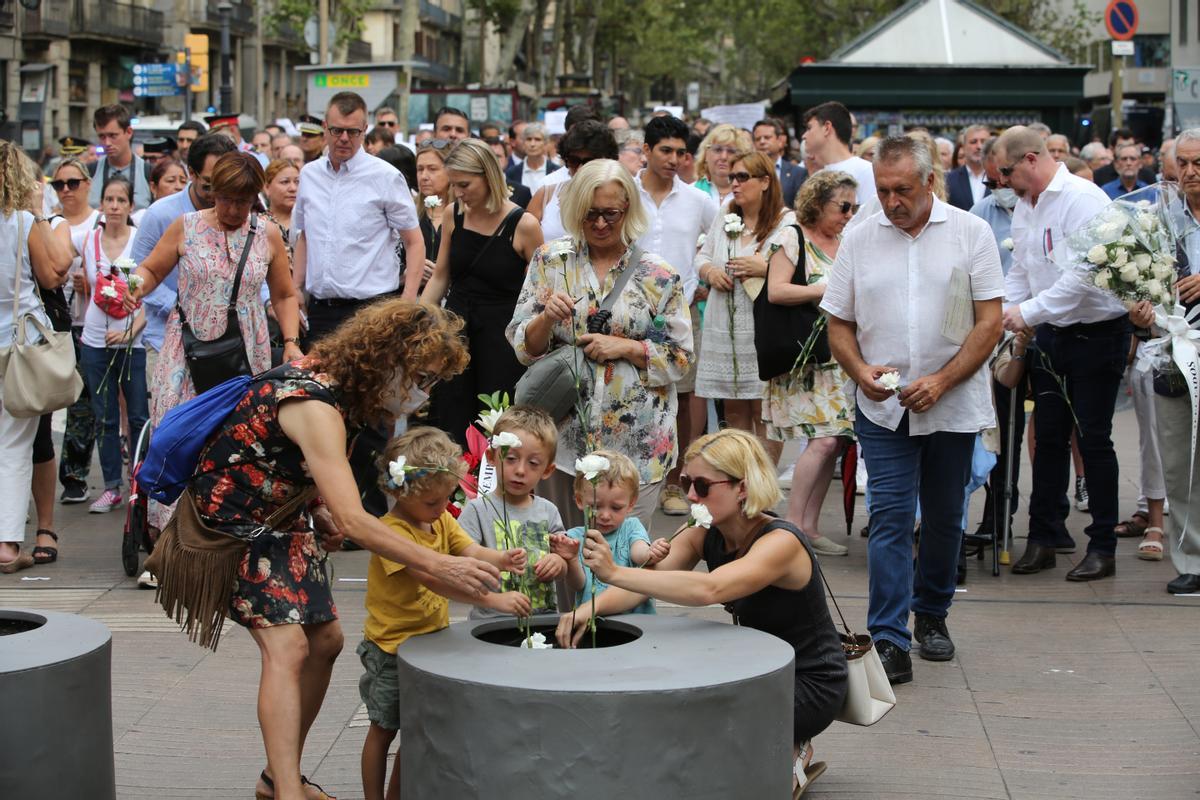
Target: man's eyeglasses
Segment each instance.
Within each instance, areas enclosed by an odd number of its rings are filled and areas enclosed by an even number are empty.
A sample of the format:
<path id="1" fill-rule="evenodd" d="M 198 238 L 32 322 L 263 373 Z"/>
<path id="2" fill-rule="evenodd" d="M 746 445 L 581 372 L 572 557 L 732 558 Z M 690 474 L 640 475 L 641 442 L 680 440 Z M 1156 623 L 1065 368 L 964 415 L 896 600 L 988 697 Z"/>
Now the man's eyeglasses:
<path id="1" fill-rule="evenodd" d="M 857 213 L 860 207 L 858 204 L 848 201 L 843 201 L 839 203 L 834 201 L 841 214 L 853 213 Z"/>
<path id="2" fill-rule="evenodd" d="M 744 171 L 743 172 L 731 173 L 730 178 L 731 183 L 744 183 L 753 178 L 761 178 L 766 176 L 761 176 L 753 175 Z"/>
<path id="3" fill-rule="evenodd" d="M 75 192 L 86 179 L 76 178 L 71 179 L 50 181 L 49 185 L 53 188 L 55 192 L 62 192 L 65 188 Z"/>
<path id="4" fill-rule="evenodd" d="M 430 150 L 430 149 L 440 151 L 449 147 L 455 143 L 454 140 L 439 138 L 424 141 L 418 145 L 418 152 Z"/>
<path id="5" fill-rule="evenodd" d="M 720 480 L 716 481 L 701 477 L 693 478 L 686 475 L 680 475 L 681 486 L 685 493 L 689 491 L 694 487 L 697 497 L 703 499 L 708 497 L 711 487 L 716 485 L 725 484 L 733 484 L 739 482 L 732 479 Z"/>
<path id="6" fill-rule="evenodd" d="M 624 209 L 604 209 L 590 208 L 585 215 L 585 221 L 590 224 L 595 224 L 598 220 L 602 219 L 609 225 L 615 225 L 626 213 Z"/>
<path id="7" fill-rule="evenodd" d="M 989 179 L 985 179 L 983 182 L 984 189 L 988 191 L 994 192 L 1003 187 L 997 181 L 993 181 Z"/>
<path id="8" fill-rule="evenodd" d="M 356 128 L 348 128 L 333 126 L 329 126 L 326 131 L 336 139 L 340 139 L 344 134 L 352 140 L 356 139 L 363 135 L 364 130 Z"/>
<path id="9" fill-rule="evenodd" d="M 1011 165 L 1007 167 L 1000 167 L 999 171 L 1002 176 L 1006 178 L 1009 178 L 1020 164 L 1030 153 L 1024 153 Z"/>

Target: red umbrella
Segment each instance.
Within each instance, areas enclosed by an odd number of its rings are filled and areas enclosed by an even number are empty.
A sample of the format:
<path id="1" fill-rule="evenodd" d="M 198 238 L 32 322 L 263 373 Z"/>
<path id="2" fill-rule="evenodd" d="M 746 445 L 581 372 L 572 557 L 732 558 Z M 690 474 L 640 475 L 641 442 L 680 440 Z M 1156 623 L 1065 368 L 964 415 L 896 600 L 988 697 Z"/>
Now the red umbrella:
<path id="1" fill-rule="evenodd" d="M 847 536 L 851 535 L 852 525 L 855 511 L 857 482 L 856 483 L 857 449 L 856 443 L 852 440 L 847 440 L 847 444 L 843 450 L 841 466 L 841 474 L 843 493 L 843 503 Z"/>

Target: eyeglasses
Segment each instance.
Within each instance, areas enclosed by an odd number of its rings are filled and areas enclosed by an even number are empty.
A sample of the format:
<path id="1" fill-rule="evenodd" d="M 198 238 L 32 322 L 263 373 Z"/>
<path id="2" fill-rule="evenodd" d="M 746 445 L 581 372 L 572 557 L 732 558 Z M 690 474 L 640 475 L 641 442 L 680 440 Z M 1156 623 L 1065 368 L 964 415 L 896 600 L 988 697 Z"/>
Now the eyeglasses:
<path id="1" fill-rule="evenodd" d="M 51 181 L 49 185 L 53 188 L 55 192 L 62 192 L 65 188 L 75 192 L 86 179 L 74 178 L 75 179 L 57 180 Z"/>
<path id="2" fill-rule="evenodd" d="M 836 203 L 836 206 L 842 215 L 849 213 L 857 213 L 860 207 L 858 204 L 848 201 L 843 201 L 837 204 L 837 201 L 830 201 Z"/>
<path id="3" fill-rule="evenodd" d="M 1015 170 L 1020 164 L 1029 154 L 1028 152 L 1023 154 L 1011 165 L 1007 167 L 1000 167 L 999 171 L 1002 176 L 1006 178 L 1010 177 Z"/>
<path id="4" fill-rule="evenodd" d="M 449 147 L 455 143 L 454 140 L 438 138 L 424 141 L 418 145 L 418 152 L 429 150 L 431 149 L 440 151 Z"/>
<path id="5" fill-rule="evenodd" d="M 324 133 L 305 132 L 301 132 L 301 139 L 309 139 L 323 137 Z"/>
<path id="6" fill-rule="evenodd" d="M 590 208 L 585 215 L 585 221 L 590 224 L 594 225 L 598 220 L 602 219 L 609 225 L 613 225 L 623 217 L 626 212 L 624 209 L 604 209 Z"/>
<path id="7" fill-rule="evenodd" d="M 751 174 L 743 171 L 744 172 L 731 173 L 729 176 L 731 183 L 744 183 L 752 179 L 756 179 L 766 177 Z"/>
<path id="8" fill-rule="evenodd" d="M 996 181 L 988 179 L 983 180 L 983 185 L 987 191 L 995 192 L 1000 188 L 1004 188 Z"/>
<path id="9" fill-rule="evenodd" d="M 576 169 L 596 159 L 594 156 L 588 156 L 584 157 L 571 155 L 563 155 L 564 165 L 571 169 Z"/>
<path id="10" fill-rule="evenodd" d="M 336 139 L 340 139 L 343 135 L 347 135 L 352 140 L 356 139 L 363 135 L 364 130 L 356 128 L 346 128 L 334 126 L 329 126 L 326 131 Z"/>
<path id="11" fill-rule="evenodd" d="M 694 487 L 697 497 L 703 499 L 708 497 L 711 487 L 716 485 L 737 483 L 738 481 L 731 479 L 713 481 L 702 477 L 692 478 L 686 475 L 681 475 L 680 478 L 681 485 L 685 493 L 689 491 Z"/>
<path id="12" fill-rule="evenodd" d="M 717 145 L 709 147 L 709 152 L 710 152 L 716 155 L 735 155 L 739 152 L 736 147 L 723 145 Z"/>

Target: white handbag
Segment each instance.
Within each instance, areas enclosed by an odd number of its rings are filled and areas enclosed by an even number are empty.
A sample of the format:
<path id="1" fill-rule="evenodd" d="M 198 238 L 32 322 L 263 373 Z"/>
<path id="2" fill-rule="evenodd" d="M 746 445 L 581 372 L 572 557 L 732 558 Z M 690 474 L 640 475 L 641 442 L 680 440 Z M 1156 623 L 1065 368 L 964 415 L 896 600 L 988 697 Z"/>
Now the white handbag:
<path id="1" fill-rule="evenodd" d="M 17 210 L 18 219 L 13 310 L 13 339 L 11 345 L 0 350 L 0 367 L 3 371 L 3 409 L 16 418 L 37 417 L 69 406 L 78 398 L 83 388 L 83 382 L 77 370 L 71 332 L 54 331 L 33 313 L 18 317 L 22 265 L 21 246 L 24 235 L 24 216 Z M 31 324 L 42 337 L 40 342 L 29 342 L 27 324 Z M 35 281 L 34 294 L 40 298 Z"/>
<path id="2" fill-rule="evenodd" d="M 843 708 L 835 719 L 847 723 L 867 727 L 878 721 L 896 705 L 896 698 L 872 639 L 869 635 L 856 635 L 848 626 L 819 564 L 816 565 L 828 594 L 841 621 L 844 633 L 840 636 L 848 664 L 848 686 Z"/>

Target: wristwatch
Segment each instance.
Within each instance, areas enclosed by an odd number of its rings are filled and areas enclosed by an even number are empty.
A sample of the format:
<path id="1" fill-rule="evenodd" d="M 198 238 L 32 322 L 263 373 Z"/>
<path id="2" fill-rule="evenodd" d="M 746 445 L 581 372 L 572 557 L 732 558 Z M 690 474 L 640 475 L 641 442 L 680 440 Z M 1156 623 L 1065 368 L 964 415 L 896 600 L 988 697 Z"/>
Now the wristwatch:
<path id="1" fill-rule="evenodd" d="M 300 341 L 299 337 L 288 337 L 283 340 L 284 344 L 290 343 L 294 343 L 298 346 L 300 345 Z"/>
<path id="2" fill-rule="evenodd" d="M 35 224 L 43 222 L 48 222 L 49 220 L 47 217 L 36 214 L 33 215 Z"/>

